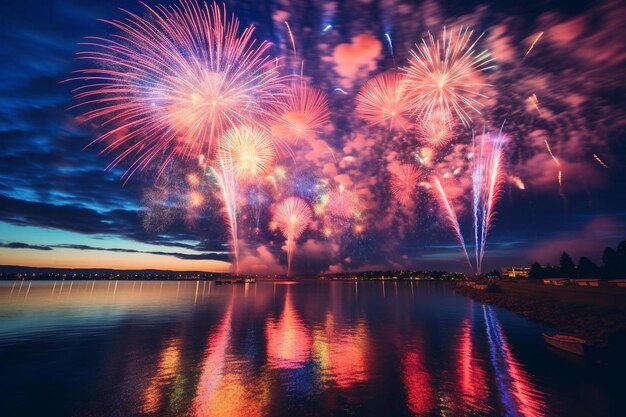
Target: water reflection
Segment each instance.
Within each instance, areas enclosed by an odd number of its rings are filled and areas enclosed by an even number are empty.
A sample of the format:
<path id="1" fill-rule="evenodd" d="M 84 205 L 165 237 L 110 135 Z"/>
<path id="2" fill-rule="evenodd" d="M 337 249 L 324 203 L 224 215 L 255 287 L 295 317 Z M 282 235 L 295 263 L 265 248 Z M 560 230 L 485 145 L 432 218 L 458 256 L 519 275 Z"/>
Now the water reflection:
<path id="1" fill-rule="evenodd" d="M 306 327 L 293 306 L 291 294 L 289 285 L 285 298 L 284 307 L 278 322 L 269 319 L 266 326 L 267 344 L 267 354 L 269 364 L 275 367 L 290 369 L 301 367 L 305 361 L 309 359 L 311 348 L 311 339 L 310 332 Z"/>
<path id="2" fill-rule="evenodd" d="M 541 393 L 533 384 L 530 376 L 512 354 L 510 347 L 492 307 L 488 306 L 483 306 L 485 320 L 488 338 L 490 346 L 491 359 L 495 372 L 496 382 L 501 401 L 507 416 L 541 417 L 547 415 Z"/>
<path id="3" fill-rule="evenodd" d="M 595 408 L 569 397 L 572 385 L 588 382 L 589 374 L 574 373 L 566 381 L 550 372 L 560 359 L 544 348 L 537 325 L 453 294 L 444 284 L 307 282 L 288 285 L 261 282 L 244 286 L 216 286 L 209 282 L 133 282 L 119 281 L 60 282 L 0 282 L 0 360 L 6 378 L 0 379 L 0 392 L 4 392 L 6 415 L 35 415 L 212 416 L 423 415 L 538 416 L 567 415 Z M 607 409 L 616 407 L 600 388 L 597 400 Z"/>

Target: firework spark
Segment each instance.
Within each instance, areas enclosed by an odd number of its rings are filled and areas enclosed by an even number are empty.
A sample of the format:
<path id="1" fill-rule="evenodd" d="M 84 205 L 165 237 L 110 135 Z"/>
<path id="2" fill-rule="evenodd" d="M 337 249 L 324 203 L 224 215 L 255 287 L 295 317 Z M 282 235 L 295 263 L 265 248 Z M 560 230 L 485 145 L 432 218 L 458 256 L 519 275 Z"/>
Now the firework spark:
<path id="1" fill-rule="evenodd" d="M 226 132 L 223 138 L 220 142 L 218 152 L 218 159 L 221 166 L 222 170 L 231 170 L 234 175 L 238 180 L 246 182 L 260 179 L 271 170 L 275 157 L 275 148 L 269 135 L 257 127 L 242 126 L 233 128 Z"/>
<path id="2" fill-rule="evenodd" d="M 419 177 L 419 171 L 412 165 L 408 164 L 404 164 L 399 167 L 397 172 L 392 174 L 390 184 L 391 191 L 395 199 L 402 205 L 409 205 L 412 201 L 413 194 L 416 188 Z"/>
<path id="3" fill-rule="evenodd" d="M 128 19 L 108 21 L 119 33 L 107 38 L 89 38 L 85 44 L 94 51 L 78 53 L 78 58 L 95 62 L 101 67 L 79 70 L 75 79 L 86 83 L 74 91 L 82 106 L 90 107 L 85 113 L 86 120 L 102 121 L 100 127 L 106 131 L 93 142 L 106 142 L 104 153 L 116 151 L 119 155 L 111 162 L 111 168 L 125 160 L 132 161 L 125 175 L 129 176 L 153 163 L 160 163 L 162 171 L 177 155 L 195 159 L 199 154 L 212 155 L 223 132 L 240 124 L 261 125 L 267 117 L 283 88 L 284 81 L 267 52 L 271 45 L 265 41 L 257 45 L 253 37 L 254 28 L 248 27 L 239 34 L 239 22 L 234 16 L 228 20 L 226 10 L 216 4 L 200 6 L 196 1 L 182 0 L 179 6 L 146 6 L 149 17 L 144 18 L 130 12 Z"/>
<path id="4" fill-rule="evenodd" d="M 420 118 L 428 118 L 432 112 L 441 109 L 447 114 L 456 114 L 464 125 L 469 125 L 471 121 L 471 113 L 480 114 L 481 102 L 477 99 L 486 97 L 480 91 L 489 85 L 481 82 L 478 77 L 480 72 L 494 67 L 493 62 L 487 50 L 476 53 L 476 46 L 482 35 L 472 41 L 473 31 L 462 27 L 456 32 L 448 31 L 444 26 L 442 40 L 436 39 L 430 32 L 428 40 L 422 39 L 422 44 L 416 44 L 416 50 L 412 50 L 408 66 L 402 69 L 406 80 L 405 84 L 410 97 L 412 112 Z"/>
<path id="5" fill-rule="evenodd" d="M 282 233 L 286 240 L 288 259 L 288 274 L 291 274 L 292 257 L 297 241 L 307 228 L 312 219 L 312 212 L 310 207 L 303 199 L 296 197 L 288 197 L 277 204 L 274 215 L 274 221 L 277 227 Z"/>
<path id="6" fill-rule="evenodd" d="M 396 72 L 388 72 L 379 75 L 368 81 L 356 97 L 356 111 L 357 115 L 371 125 L 377 125 L 392 128 L 406 128 L 409 124 L 408 118 L 409 108 L 409 103 L 407 94 L 402 81 L 402 75 Z"/>
<path id="7" fill-rule="evenodd" d="M 297 83 L 290 88 L 280 107 L 280 115 L 275 123 L 272 127 L 272 133 L 277 137 L 282 139 L 293 140 L 308 138 L 312 138 L 319 130 L 323 126 L 328 122 L 329 117 L 328 104 L 325 94 L 319 90 L 300 83 Z"/>

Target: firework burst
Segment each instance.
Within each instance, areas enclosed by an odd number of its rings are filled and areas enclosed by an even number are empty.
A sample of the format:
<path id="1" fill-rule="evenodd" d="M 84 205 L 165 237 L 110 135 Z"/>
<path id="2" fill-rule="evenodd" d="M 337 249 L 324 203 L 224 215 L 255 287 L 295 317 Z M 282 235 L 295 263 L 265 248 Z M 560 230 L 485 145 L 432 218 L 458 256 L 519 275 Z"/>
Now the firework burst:
<path id="1" fill-rule="evenodd" d="M 275 148 L 269 135 L 258 127 L 242 126 L 233 128 L 226 132 L 223 138 L 220 142 L 218 152 L 218 159 L 222 170 L 230 170 L 239 181 L 248 182 L 260 179 L 270 171 L 273 165 L 275 158 Z"/>
<path id="2" fill-rule="evenodd" d="M 319 130 L 323 126 L 327 123 L 329 118 L 328 103 L 325 94 L 317 89 L 298 83 L 291 87 L 284 98 L 283 103 L 280 107 L 280 114 L 277 120 L 272 127 L 272 133 L 279 138 L 293 141 L 300 139 L 312 138 Z"/>
<path id="3" fill-rule="evenodd" d="M 402 128 L 406 129 L 409 125 L 408 114 L 409 116 L 409 102 L 404 85 L 402 75 L 396 72 L 388 72 L 379 75 L 368 81 L 356 97 L 356 112 L 359 117 L 371 125 L 377 125 L 392 128 Z"/>
<path id="4" fill-rule="evenodd" d="M 421 142 L 428 146 L 435 148 L 440 148 L 446 145 L 452 138 L 454 123 L 444 110 L 438 109 L 422 120 L 417 126 L 418 136 Z"/>
<path id="5" fill-rule="evenodd" d="M 91 38 L 85 43 L 92 51 L 79 53 L 78 58 L 95 62 L 100 67 L 80 70 L 75 79 L 86 83 L 75 90 L 76 97 L 87 110 L 84 115 L 87 120 L 101 121 L 100 127 L 106 131 L 94 142 L 106 142 L 103 152 L 117 151 L 118 155 L 111 163 L 111 167 L 125 160 L 131 161 L 125 176 L 129 176 L 159 160 L 162 171 L 175 156 L 195 158 L 200 154 L 213 155 L 216 145 L 224 131 L 242 124 L 260 125 L 264 123 L 283 88 L 284 83 L 272 58 L 267 54 L 270 44 L 266 42 L 257 44 L 253 38 L 253 27 L 248 27 L 239 34 L 239 22 L 235 17 L 227 18 L 226 9 L 215 4 L 202 6 L 195 1 L 181 0 L 180 4 L 169 8 L 164 6 L 146 7 L 148 14 L 146 18 L 130 13 L 128 19 L 108 21 L 119 33 L 108 38 Z"/>
<path id="6" fill-rule="evenodd" d="M 288 259 L 288 274 L 290 275 L 291 271 L 292 259 L 293 254 L 297 241 L 307 228 L 312 219 L 312 212 L 310 207 L 303 199 L 296 197 L 288 197 L 277 204 L 274 215 L 274 221 L 277 227 L 282 233 L 286 240 Z"/>
<path id="7" fill-rule="evenodd" d="M 427 119 L 434 111 L 443 110 L 445 115 L 455 114 L 463 124 L 469 125 L 471 121 L 471 113 L 480 114 L 481 103 L 479 99 L 485 97 L 480 91 L 488 85 L 479 81 L 479 72 L 493 67 L 493 61 L 487 51 L 477 53 L 475 49 L 480 36 L 473 40 L 473 31 L 462 27 L 457 32 L 449 31 L 444 27 L 442 39 L 435 39 L 431 33 L 413 50 L 407 67 L 403 68 L 405 79 L 404 85 L 409 95 L 411 111 L 421 119 Z"/>
<path id="8" fill-rule="evenodd" d="M 392 174 L 390 184 L 391 191 L 395 199 L 402 205 L 409 205 L 412 201 L 413 194 L 416 188 L 419 177 L 419 172 L 413 165 L 407 164 L 399 165 L 398 171 Z"/>

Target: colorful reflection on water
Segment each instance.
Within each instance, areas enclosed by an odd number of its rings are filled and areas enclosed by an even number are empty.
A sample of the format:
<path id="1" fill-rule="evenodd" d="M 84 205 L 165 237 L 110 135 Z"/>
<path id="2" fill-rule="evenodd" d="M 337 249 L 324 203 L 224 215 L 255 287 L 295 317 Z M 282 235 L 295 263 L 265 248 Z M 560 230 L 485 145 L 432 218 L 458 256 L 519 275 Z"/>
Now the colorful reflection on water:
<path id="1" fill-rule="evenodd" d="M 214 282 L 138 282 L 118 281 L 96 282 L 20 282 L 0 282 L 0 359 L 4 378 L 0 379 L 1 415 L 94 416 L 296 416 L 340 415 L 375 416 L 500 416 L 611 415 L 623 410 L 614 384 L 583 362 L 547 350 L 541 338 L 541 327 L 504 311 L 471 301 L 452 292 L 446 283 L 357 283 L 313 281 L 216 286 Z"/>

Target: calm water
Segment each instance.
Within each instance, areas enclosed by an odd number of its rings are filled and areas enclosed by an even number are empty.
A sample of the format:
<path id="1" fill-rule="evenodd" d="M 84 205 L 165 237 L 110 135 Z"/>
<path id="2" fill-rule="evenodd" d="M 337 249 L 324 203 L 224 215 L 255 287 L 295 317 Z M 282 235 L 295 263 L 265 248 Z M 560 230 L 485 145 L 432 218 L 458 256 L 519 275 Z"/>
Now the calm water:
<path id="1" fill-rule="evenodd" d="M 235 286 L 201 282 L 26 282 L 0 282 L 0 416 L 319 416 L 501 415 L 528 416 L 626 415 L 617 384 L 600 369 L 546 347 L 541 338 L 542 327 L 497 308 L 488 307 L 453 293 L 446 283 L 359 283 L 310 281 L 293 284 L 262 283 Z"/>

